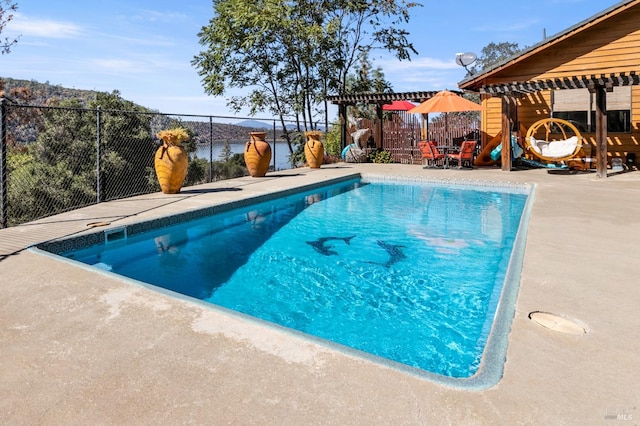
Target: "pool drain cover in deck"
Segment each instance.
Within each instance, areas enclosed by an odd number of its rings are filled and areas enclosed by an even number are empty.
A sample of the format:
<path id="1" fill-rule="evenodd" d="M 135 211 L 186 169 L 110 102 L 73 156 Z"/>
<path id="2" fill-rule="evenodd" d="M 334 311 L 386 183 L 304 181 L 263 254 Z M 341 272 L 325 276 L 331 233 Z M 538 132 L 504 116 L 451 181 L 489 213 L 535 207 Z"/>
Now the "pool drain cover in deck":
<path id="1" fill-rule="evenodd" d="M 587 327 L 578 321 L 564 317 L 560 315 L 547 312 L 535 311 L 529 314 L 530 319 L 540 325 L 551 330 L 567 334 L 580 335 L 587 333 Z"/>

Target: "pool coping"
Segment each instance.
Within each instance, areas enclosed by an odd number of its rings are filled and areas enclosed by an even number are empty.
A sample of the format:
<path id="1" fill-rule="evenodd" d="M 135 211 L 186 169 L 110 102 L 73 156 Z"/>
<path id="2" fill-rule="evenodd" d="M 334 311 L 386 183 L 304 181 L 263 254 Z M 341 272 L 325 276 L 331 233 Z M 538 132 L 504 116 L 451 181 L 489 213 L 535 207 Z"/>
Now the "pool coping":
<path id="1" fill-rule="evenodd" d="M 42 242 L 30 247 L 30 251 L 45 256 L 134 285 L 150 289 L 174 298 L 276 329 L 283 333 L 297 336 L 343 353 L 362 358 L 412 376 L 456 389 L 480 391 L 490 388 L 498 384 L 503 375 L 511 326 L 515 312 L 523 261 L 527 230 L 536 184 L 470 179 L 392 175 L 372 173 L 355 173 L 336 178 L 206 207 L 193 209 L 171 215 L 128 224 L 106 230 L 97 230 L 74 236 Z M 267 321 L 157 286 L 104 270 L 64 257 L 60 253 L 82 249 L 97 244 L 104 244 L 110 233 L 123 229 L 125 236 L 131 236 L 173 225 L 269 201 L 286 196 L 302 193 L 356 179 L 389 183 L 421 183 L 445 186 L 454 186 L 477 190 L 490 190 L 528 195 L 520 220 L 491 327 L 478 370 L 472 376 L 463 378 L 450 377 L 407 365 Z"/>

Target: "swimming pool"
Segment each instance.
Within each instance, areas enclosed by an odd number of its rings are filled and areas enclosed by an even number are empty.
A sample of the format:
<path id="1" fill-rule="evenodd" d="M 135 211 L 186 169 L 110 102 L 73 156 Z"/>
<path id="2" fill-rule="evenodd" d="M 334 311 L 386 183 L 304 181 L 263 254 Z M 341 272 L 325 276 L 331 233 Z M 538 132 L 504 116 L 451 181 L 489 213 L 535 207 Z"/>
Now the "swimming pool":
<path id="1" fill-rule="evenodd" d="M 219 214 L 130 236 L 126 230 L 108 232 L 103 243 L 76 250 L 57 250 L 63 256 L 115 273 L 156 285 L 404 365 L 454 379 L 475 378 L 488 351 L 487 342 L 495 326 L 500 297 L 509 279 L 509 267 L 528 198 L 528 188 L 445 184 L 441 182 L 363 180 L 350 181 Z"/>

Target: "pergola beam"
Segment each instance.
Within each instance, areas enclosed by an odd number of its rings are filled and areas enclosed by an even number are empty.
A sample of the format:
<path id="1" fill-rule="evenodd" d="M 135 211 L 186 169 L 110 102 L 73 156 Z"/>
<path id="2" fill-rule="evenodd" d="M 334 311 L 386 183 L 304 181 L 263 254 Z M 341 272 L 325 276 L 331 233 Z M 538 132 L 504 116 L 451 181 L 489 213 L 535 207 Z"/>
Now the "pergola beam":
<path id="1" fill-rule="evenodd" d="M 339 104 L 353 105 L 357 103 L 380 104 L 390 103 L 394 101 L 400 101 L 423 102 L 433 97 L 439 91 L 422 91 L 418 92 L 379 93 L 365 93 L 351 94 L 333 95 L 327 96 L 327 99 L 334 104 Z M 457 94 L 462 94 L 462 92 L 456 91 L 452 91 Z"/>
<path id="2" fill-rule="evenodd" d="M 616 86 L 640 85 L 640 75 L 634 71 L 627 74 L 627 73 L 592 75 L 588 75 L 564 77 L 542 80 L 534 80 L 530 81 L 492 84 L 485 85 L 480 88 L 480 93 L 496 96 L 508 95 L 533 93 L 545 90 L 557 90 L 587 88 L 598 86 L 606 87 L 610 91 Z"/>

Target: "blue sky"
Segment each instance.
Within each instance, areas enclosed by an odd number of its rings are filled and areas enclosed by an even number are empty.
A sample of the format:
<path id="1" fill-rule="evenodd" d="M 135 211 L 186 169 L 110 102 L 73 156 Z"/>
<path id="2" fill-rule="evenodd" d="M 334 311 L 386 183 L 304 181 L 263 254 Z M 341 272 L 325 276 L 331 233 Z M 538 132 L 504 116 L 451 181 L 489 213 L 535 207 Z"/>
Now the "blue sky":
<path id="1" fill-rule="evenodd" d="M 81 2 L 70 0 L 14 0 L 18 5 L 18 11 L 3 32 L 2 37 L 20 35 L 19 43 L 13 47 L 11 53 L 0 56 L 0 77 L 34 80 L 79 89 L 106 91 L 119 90 L 124 98 L 160 112 L 228 116 L 235 115 L 226 105 L 225 97 L 212 97 L 205 94 L 195 67 L 190 62 L 202 49 L 196 35 L 212 16 L 212 0 L 189 0 L 181 2 L 161 0 L 120 0 Z M 410 61 L 399 62 L 388 55 L 373 52 L 371 59 L 380 66 L 396 92 L 455 89 L 466 72 L 454 62 L 456 52 L 473 52 L 480 54 L 482 48 L 492 42 L 513 42 L 524 48 L 542 40 L 543 34 L 553 35 L 617 3 L 613 0 L 508 0 L 460 0 L 438 1 L 424 0 L 421 7 L 412 9 L 412 19 L 407 28 L 411 33 L 410 38 L 419 53 Z"/>

